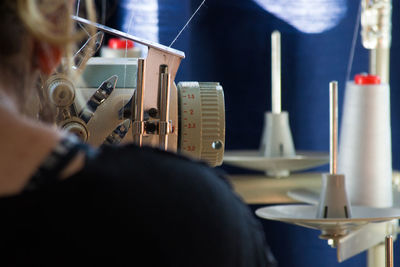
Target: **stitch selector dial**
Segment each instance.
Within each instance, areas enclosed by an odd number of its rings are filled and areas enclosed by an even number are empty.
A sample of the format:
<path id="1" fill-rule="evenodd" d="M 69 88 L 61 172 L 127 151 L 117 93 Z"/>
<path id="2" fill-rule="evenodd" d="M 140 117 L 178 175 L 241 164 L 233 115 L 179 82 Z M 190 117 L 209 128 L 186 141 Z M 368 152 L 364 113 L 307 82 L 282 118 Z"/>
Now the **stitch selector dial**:
<path id="1" fill-rule="evenodd" d="M 218 166 L 222 164 L 224 152 L 225 140 L 225 119 L 224 96 L 222 86 L 218 83 L 186 82 L 181 82 L 178 84 L 179 132 L 179 142 L 178 146 L 180 151 L 184 154 L 194 158 L 206 161 L 211 166 Z"/>

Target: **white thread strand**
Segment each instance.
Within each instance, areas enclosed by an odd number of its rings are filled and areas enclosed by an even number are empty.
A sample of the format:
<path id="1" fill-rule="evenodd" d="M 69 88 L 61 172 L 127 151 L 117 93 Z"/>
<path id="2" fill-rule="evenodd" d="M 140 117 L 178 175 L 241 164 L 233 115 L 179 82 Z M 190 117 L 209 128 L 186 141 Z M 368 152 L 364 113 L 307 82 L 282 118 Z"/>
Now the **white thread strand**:
<path id="1" fill-rule="evenodd" d="M 80 0 L 78 0 L 76 10 L 76 16 L 79 17 L 80 5 Z M 91 36 L 89 32 L 88 32 L 84 26 L 80 23 L 78 23 L 78 24 L 85 32 L 90 38 Z"/>
<path id="2" fill-rule="evenodd" d="M 189 19 L 187 22 L 175 38 L 171 43 L 169 46 L 169 47 L 173 47 L 172 46 L 180 36 L 190 23 L 191 21 L 196 15 L 202 7 L 206 1 L 207 0 L 203 0 L 202 2 L 197 9 Z"/>
<path id="3" fill-rule="evenodd" d="M 76 12 L 76 16 L 79 17 L 80 2 L 80 1 L 81 0 L 78 0 L 77 3 Z"/>
<path id="4" fill-rule="evenodd" d="M 127 63 L 125 63 L 124 70 L 124 78 L 123 87 L 124 89 L 126 88 L 126 84 L 127 68 Z M 130 33 L 131 28 L 134 17 L 132 12 L 129 23 L 127 33 Z M 124 58 L 127 58 L 128 50 L 128 40 L 125 40 L 125 53 Z M 125 105 L 125 101 L 123 101 L 123 108 Z"/>
<path id="5" fill-rule="evenodd" d="M 353 63 L 356 45 L 358 38 L 358 34 L 361 21 L 362 1 L 362 0 L 360 2 L 360 3 L 356 21 L 355 25 L 355 29 L 353 35 L 352 43 L 347 69 L 346 78 L 345 82 L 347 85 L 347 83 L 350 79 L 351 72 Z"/>

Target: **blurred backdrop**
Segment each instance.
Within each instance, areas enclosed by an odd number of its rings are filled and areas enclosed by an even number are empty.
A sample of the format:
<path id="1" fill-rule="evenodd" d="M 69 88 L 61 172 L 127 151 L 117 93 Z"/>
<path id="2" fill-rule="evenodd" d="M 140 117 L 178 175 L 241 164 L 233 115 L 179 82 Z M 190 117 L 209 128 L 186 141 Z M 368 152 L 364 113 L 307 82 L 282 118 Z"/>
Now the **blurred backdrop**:
<path id="1" fill-rule="evenodd" d="M 282 108 L 289 112 L 291 129 L 295 145 L 297 150 L 329 151 L 329 104 L 328 83 L 332 80 L 338 80 L 340 102 L 342 106 L 346 73 L 359 4 L 358 0 L 207 0 L 204 6 L 172 47 L 186 52 L 186 59 L 182 62 L 176 81 L 218 81 L 224 86 L 226 109 L 226 149 L 258 149 L 263 126 L 264 112 L 271 109 L 270 86 L 271 82 L 270 67 L 270 34 L 275 30 L 279 30 L 282 34 Z M 98 7 L 106 24 L 141 37 L 169 45 L 198 6 L 203 0 L 130 0 L 110 1 L 98 0 Z M 319 232 L 277 222 L 263 221 L 267 239 L 281 267 L 306 266 L 366 266 L 365 253 L 355 257 L 339 265 L 336 261 L 336 250 L 329 248 L 326 242 L 318 239 Z M 393 1 L 393 32 L 391 62 L 391 98 L 393 165 L 395 169 L 400 170 L 400 105 L 396 104 L 400 96 L 400 70 L 399 66 L 400 44 L 399 5 L 398 1 Z M 368 71 L 368 53 L 361 45 L 359 32 L 351 76 L 357 73 Z M 225 166 L 221 167 L 230 174 L 240 173 L 245 171 Z M 395 260 L 396 266 L 400 266 L 400 260 Z M 395 254 L 397 250 L 399 242 L 396 242 Z"/>

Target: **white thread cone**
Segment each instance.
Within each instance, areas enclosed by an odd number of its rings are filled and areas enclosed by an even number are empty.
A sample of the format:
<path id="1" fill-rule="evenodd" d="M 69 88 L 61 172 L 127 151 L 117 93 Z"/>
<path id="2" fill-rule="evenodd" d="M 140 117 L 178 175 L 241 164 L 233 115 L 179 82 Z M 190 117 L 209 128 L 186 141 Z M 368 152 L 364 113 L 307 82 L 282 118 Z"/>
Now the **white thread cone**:
<path id="1" fill-rule="evenodd" d="M 392 189 L 392 167 L 391 144 L 390 109 L 390 90 L 389 85 L 385 84 L 379 85 L 358 85 L 352 82 L 348 82 L 346 90 L 341 131 L 339 158 L 339 172 L 345 174 L 348 194 L 352 205 L 362 205 L 374 207 L 391 207 L 393 202 Z"/>

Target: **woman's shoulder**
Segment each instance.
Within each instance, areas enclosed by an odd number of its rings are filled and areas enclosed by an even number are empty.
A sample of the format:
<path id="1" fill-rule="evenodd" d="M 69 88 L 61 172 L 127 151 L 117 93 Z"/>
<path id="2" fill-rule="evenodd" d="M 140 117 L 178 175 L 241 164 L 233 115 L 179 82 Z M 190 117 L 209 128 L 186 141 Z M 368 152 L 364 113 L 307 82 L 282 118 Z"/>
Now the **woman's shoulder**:
<path id="1" fill-rule="evenodd" d="M 105 147 L 89 160 L 79 173 L 51 187 L 1 202 L 5 206 L 9 206 L 10 215 L 17 209 L 20 215 L 6 216 L 13 227 L 22 233 L 30 233 L 30 229 L 23 230 L 13 222 L 28 221 L 41 232 L 46 232 L 43 245 L 64 243 L 69 246 L 77 240 L 83 244 L 91 244 L 90 253 L 104 256 L 105 260 L 110 258 L 115 259 L 114 255 L 119 255 L 118 259 L 121 264 L 113 264 L 121 267 L 133 259 L 144 266 L 266 266 L 265 247 L 262 229 L 248 208 L 233 192 L 220 173 L 204 164 L 176 154 L 145 147 L 141 148 L 133 145 L 116 147 Z M 132 242 L 141 245 L 132 253 Z M 67 240 L 61 239 L 53 240 L 61 236 Z M 20 220 L 22 216 L 30 219 Z"/>
<path id="2" fill-rule="evenodd" d="M 89 160 L 84 169 L 85 174 L 94 174 L 104 176 L 111 176 L 115 179 L 133 179 L 131 180 L 153 183 L 170 183 L 178 182 L 183 184 L 188 183 L 192 184 L 197 182 L 205 184 L 205 182 L 214 183 L 221 183 L 225 186 L 229 185 L 222 171 L 218 169 L 210 168 L 206 163 L 188 158 L 182 155 L 149 147 L 139 147 L 135 145 L 116 146 L 103 147 L 93 159 Z"/>
<path id="3" fill-rule="evenodd" d="M 104 181 L 114 180 L 104 190 L 109 190 L 113 197 L 107 201 L 113 202 L 117 200 L 118 205 L 128 205 L 136 203 L 130 214 L 135 222 L 143 226 L 142 230 L 146 233 L 157 232 L 156 236 L 147 235 L 145 239 L 165 245 L 165 251 L 174 254 L 169 250 L 179 248 L 179 257 L 174 258 L 172 266 L 190 266 L 194 258 L 198 260 L 197 264 L 191 266 L 265 266 L 265 246 L 262 230 L 250 210 L 234 192 L 222 173 L 200 162 L 192 160 L 180 155 L 146 147 L 142 148 L 132 145 L 118 147 L 111 147 L 103 149 L 94 161 L 88 165 L 86 171 L 95 173 L 97 178 Z M 236 253 L 235 257 L 228 256 Z M 159 233 L 155 230 L 160 228 Z M 242 261 L 243 265 L 237 263 Z"/>
<path id="4" fill-rule="evenodd" d="M 117 195 L 117 198 L 128 198 L 139 202 L 148 201 L 148 203 L 164 202 L 163 207 L 169 202 L 176 201 L 175 205 L 181 206 L 183 202 L 202 203 L 206 202 L 221 203 L 221 205 L 242 205 L 241 201 L 232 189 L 222 170 L 209 167 L 203 162 L 193 160 L 181 155 L 148 147 L 139 147 L 135 145 L 126 145 L 115 147 L 105 147 L 98 151 L 97 156 L 87 162 L 82 172 L 71 180 L 79 184 L 86 183 L 85 188 L 92 188 L 106 195 Z"/>

